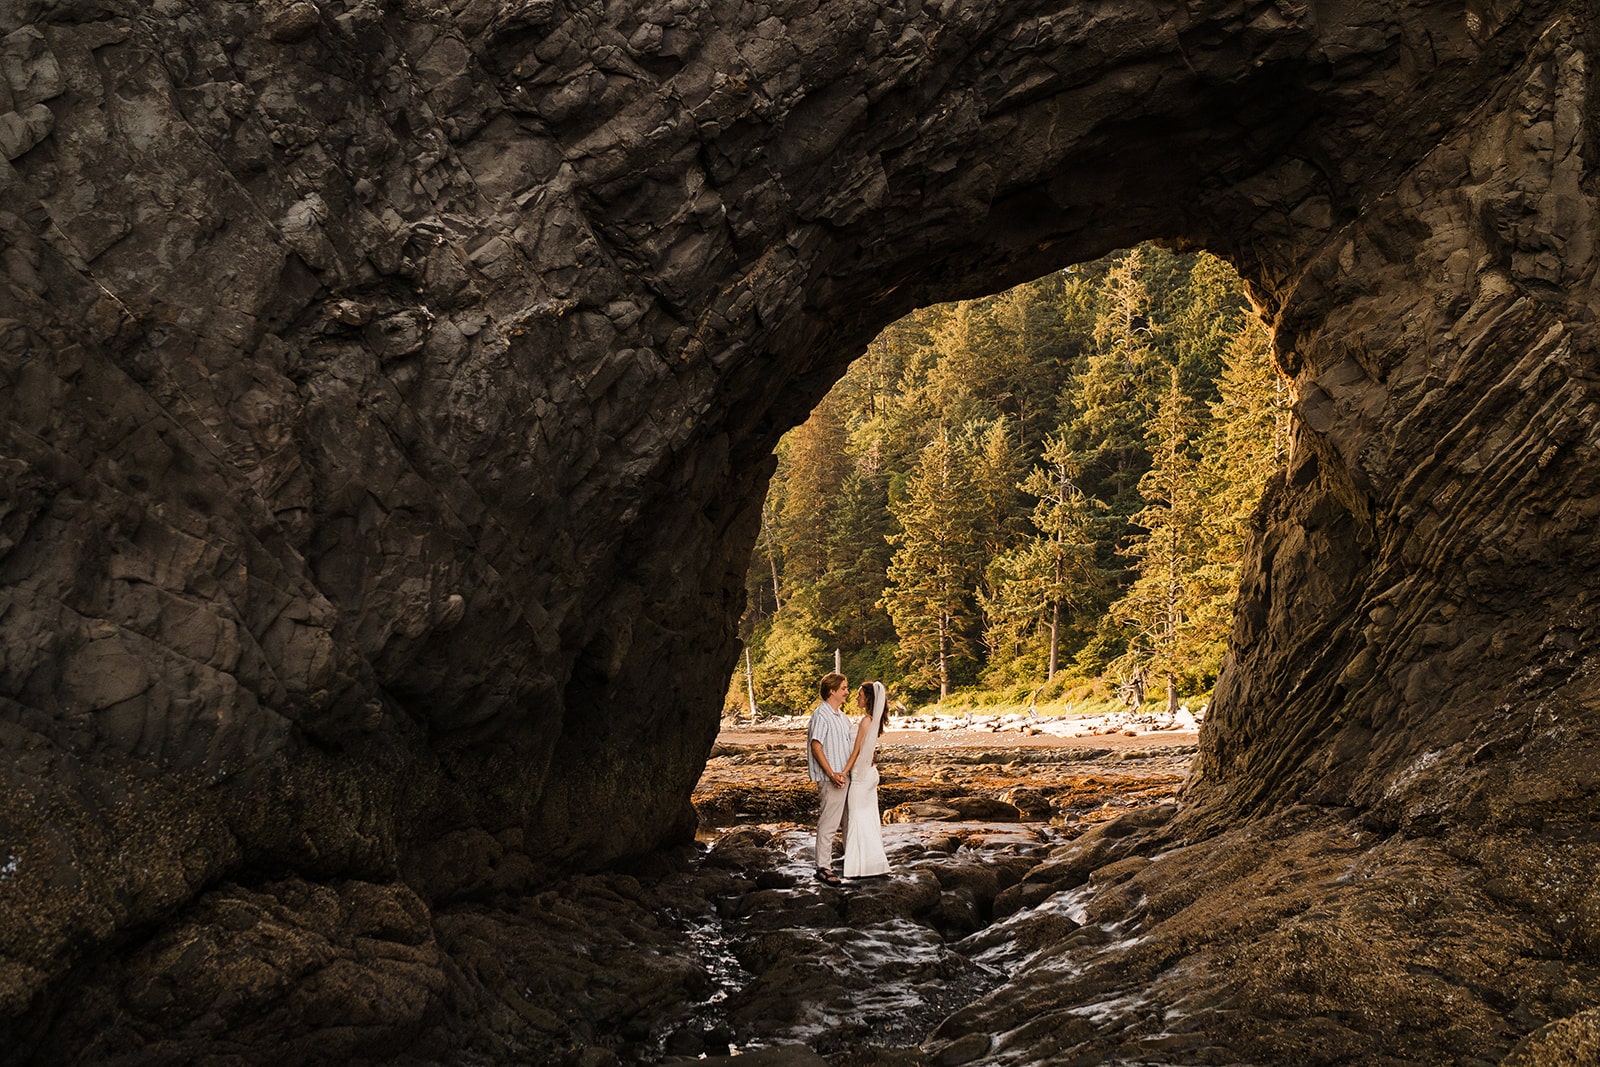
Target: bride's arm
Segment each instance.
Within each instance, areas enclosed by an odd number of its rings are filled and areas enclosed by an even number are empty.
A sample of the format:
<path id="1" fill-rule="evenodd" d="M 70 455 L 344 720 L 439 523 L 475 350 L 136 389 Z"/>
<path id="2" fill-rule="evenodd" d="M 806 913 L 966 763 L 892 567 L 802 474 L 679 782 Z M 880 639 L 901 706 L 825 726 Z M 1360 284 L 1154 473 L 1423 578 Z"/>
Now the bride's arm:
<path id="1" fill-rule="evenodd" d="M 861 750 L 866 734 L 867 727 L 871 721 L 871 716 L 864 716 L 857 730 L 853 749 L 842 771 L 843 775 L 848 776 Z"/>

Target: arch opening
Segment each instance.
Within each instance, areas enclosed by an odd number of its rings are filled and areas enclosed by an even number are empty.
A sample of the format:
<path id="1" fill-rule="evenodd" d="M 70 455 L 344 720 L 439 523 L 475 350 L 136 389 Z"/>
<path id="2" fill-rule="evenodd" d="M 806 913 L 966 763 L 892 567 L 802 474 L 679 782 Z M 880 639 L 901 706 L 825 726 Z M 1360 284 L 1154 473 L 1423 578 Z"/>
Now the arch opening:
<path id="1" fill-rule="evenodd" d="M 463 972 L 445 960 L 463 911 L 688 837 L 688 794 L 712 744 L 774 443 L 815 405 L 882 324 L 906 311 L 1151 237 L 1222 253 L 1250 282 L 1296 386 L 1296 447 L 1244 568 L 1232 640 L 1182 809 L 1045 867 L 1037 881 L 1150 933 L 1134 961 L 1102 958 L 1089 985 L 1062 985 L 1043 1039 L 994 1002 L 950 1025 L 953 1058 L 1000 1034 L 1019 1052 L 1082 1030 L 1081 1005 L 1122 1005 L 1083 1051 L 1155 1059 L 1203 1054 L 1144 1009 L 1142 978 L 1174 971 L 1169 1004 L 1266 1006 L 1227 1045 L 1242 1060 L 1330 1048 L 1347 1059 L 1506 1052 L 1541 1023 L 1591 1007 L 1597 945 L 1595 808 L 1600 467 L 1595 436 L 1593 29 L 1564 4 L 958 4 L 702 5 L 452 4 L 124 4 L 112 0 L 3 10 L 0 326 L 0 821 L 0 1046 L 204 1043 L 212 1003 L 241 1004 L 269 1045 L 279 1000 L 214 962 L 268 951 L 278 924 L 310 932 L 299 960 L 369 969 L 372 934 L 414 965 L 361 1005 L 392 1050 L 435 1024 Z M 363 1033 L 323 1031 L 333 1053 L 367 1051 Z M 1526 980 L 1524 1000 L 1502 998 L 1506 973 Z"/>
<path id="2" fill-rule="evenodd" d="M 740 628 L 747 652 L 729 685 L 723 714 L 794 715 L 810 711 L 814 675 L 837 660 L 851 676 L 883 678 L 911 706 L 936 704 L 998 713 L 1142 708 L 1147 674 L 1169 722 L 1207 702 L 1225 646 L 1250 517 L 1270 477 L 1288 464 L 1290 384 L 1271 365 L 1268 336 L 1233 270 L 1214 258 L 1141 246 L 976 300 L 926 309 L 896 322 L 876 338 L 804 424 L 784 437 L 745 586 L 748 604 Z M 935 589 L 919 577 L 933 570 L 959 578 Z"/>

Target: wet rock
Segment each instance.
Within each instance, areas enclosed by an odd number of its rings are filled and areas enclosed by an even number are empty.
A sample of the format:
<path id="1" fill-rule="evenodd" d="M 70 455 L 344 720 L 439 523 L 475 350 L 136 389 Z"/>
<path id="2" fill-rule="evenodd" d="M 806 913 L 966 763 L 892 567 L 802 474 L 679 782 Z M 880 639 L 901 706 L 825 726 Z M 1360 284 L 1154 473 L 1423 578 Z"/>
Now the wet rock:
<path id="1" fill-rule="evenodd" d="M 969 1034 L 944 1046 L 930 1061 L 937 1067 L 956 1067 L 977 1061 L 988 1055 L 992 1047 L 992 1040 L 985 1035 Z"/>
<path id="2" fill-rule="evenodd" d="M 1545 967 L 1536 926 L 1490 917 L 1483 909 L 1482 875 L 1447 863 L 1433 844 L 1352 833 L 1336 817 L 1302 810 L 1267 828 L 1235 831 L 1196 845 L 1162 846 L 1157 860 L 1133 855 L 1087 872 L 1084 880 L 971 936 L 960 947 L 978 963 L 1013 970 L 1018 977 L 945 1021 L 928 1048 L 934 1053 L 966 1035 L 979 1034 L 1070 1059 L 1130 1060 L 1218 1055 L 1241 1062 L 1297 1058 L 1306 1062 L 1359 1061 L 1388 1051 L 1425 1061 L 1437 1057 L 1495 1063 L 1508 1052 L 1513 1031 L 1505 1002 L 1461 994 L 1469 975 L 1516 974 L 1522 1009 L 1546 1017 L 1571 1003 L 1588 965 Z M 1223 1003 L 1251 1003 L 1252 1010 L 1222 1022 L 1212 1009 Z M 1169 971 L 1170 952 L 1182 942 L 1185 965 Z M 1083 1029 L 1086 1005 L 1095 1026 Z"/>
<path id="3" fill-rule="evenodd" d="M 712 847 L 705 861 L 707 866 L 759 870 L 772 863 L 777 854 L 771 847 L 773 839 L 771 833 L 759 827 L 739 827 L 721 836 Z M 772 873 L 762 870 L 763 875 Z"/>
<path id="4" fill-rule="evenodd" d="M 848 880 L 849 892 L 846 898 L 845 918 L 848 925 L 855 927 L 865 926 L 895 918 L 920 919 L 929 913 L 940 901 L 940 885 L 933 873 L 917 867 L 892 876 Z"/>
<path id="5" fill-rule="evenodd" d="M 962 817 L 958 808 L 952 804 L 933 801 L 927 801 L 898 805 L 883 812 L 884 819 L 890 823 L 903 822 L 932 821 L 959 821 Z M 944 777 L 944 781 L 950 781 L 948 772 L 940 772 Z"/>
<path id="6" fill-rule="evenodd" d="M 1041 960 L 1045 1009 L 997 1003 L 988 1031 L 1018 1056 L 1201 1056 L 1262 1061 L 1497 1055 L 1544 1024 L 1584 1012 L 1597 933 L 1594 636 L 1600 629 L 1600 452 L 1595 439 L 1593 47 L 1585 10 L 1566 4 L 1003 4 L 771 6 L 502 4 L 128 3 L 70 0 L 0 6 L 0 594 L 1 1046 L 186 1059 L 215 1005 L 241 1004 L 239 1058 L 272 1061 L 345 1009 L 362 1015 L 372 1049 L 421 1048 L 473 1008 L 495 1057 L 544 1046 L 551 1018 L 518 980 L 544 964 L 524 901 L 558 880 L 692 837 L 690 796 L 711 746 L 772 448 L 885 323 L 909 309 L 1049 272 L 1148 236 L 1215 251 L 1237 264 L 1270 324 L 1296 406 L 1288 467 L 1255 514 L 1231 640 L 1179 815 L 1017 885 L 1090 924 L 1066 937 L 1092 957 L 1079 978 Z M 361 884 L 424 902 L 446 963 L 403 968 L 289 897 Z M 1044 792 L 1070 827 L 1098 824 L 1177 783 L 1132 783 L 1115 797 L 1087 781 Z M 1000 794 L 1003 764 L 948 761 L 885 805 Z M 642 966 L 644 1014 L 595 994 L 606 1033 L 655 1033 L 654 987 L 689 996 L 694 976 Z M 211 893 L 259 892 L 286 949 L 234 937 Z M 167 941 L 241 947 L 225 967 L 144 954 Z M 288 967 L 324 999 L 267 996 L 272 959 Z M 1476 945 L 1416 901 L 1486 915 Z M 1083 866 L 1149 858 L 1104 886 Z M 897 919 L 905 950 L 956 966 Z M 146 974 L 183 974 L 170 1013 Z M 1314 836 L 1285 814 L 1303 806 L 1333 821 Z M 751 872 L 724 866 L 705 875 L 735 893 Z M 569 972 L 551 999 L 586 996 Z M 1273 855 L 1317 872 L 1304 886 Z M 773 803 L 800 812 L 807 786 Z"/>
<path id="7" fill-rule="evenodd" d="M 753 1049 L 734 1056 L 713 1056 L 697 1059 L 695 1063 L 720 1067 L 823 1067 L 829 1062 L 804 1045 L 793 1045 L 780 1047 Z"/>
<path id="8" fill-rule="evenodd" d="M 1117 863 L 1139 848 L 1151 848 L 1152 835 L 1171 819 L 1177 809 L 1171 805 L 1159 805 L 1131 812 L 1090 829 L 1074 840 L 1057 848 L 1047 860 L 1028 870 L 1019 883 L 1008 888 L 996 897 L 994 911 L 999 918 L 1023 908 L 1031 908 L 1056 893 L 1083 885 L 1101 870 L 1112 871 Z M 1143 857 L 1131 857 L 1135 866 L 1147 862 Z"/>
<path id="9" fill-rule="evenodd" d="M 1001 799 L 1015 808 L 1019 814 L 1019 818 L 1033 818 L 1048 817 L 1052 812 L 1052 805 L 1047 795 L 1039 789 L 1032 787 L 1020 786 L 1009 790 L 1002 794 Z"/>
<path id="10" fill-rule="evenodd" d="M 693 1028 L 685 1028 L 673 1032 L 665 1041 L 664 1050 L 668 1055 L 698 1058 L 706 1053 L 707 1049 L 703 1033 Z M 726 1052 L 725 1046 L 722 1052 Z"/>
<path id="11" fill-rule="evenodd" d="M 884 813 L 885 819 L 890 822 L 963 821 L 1012 821 L 1021 819 L 1021 813 L 1016 807 L 1004 801 L 986 797 L 956 796 L 937 801 L 897 805 Z"/>

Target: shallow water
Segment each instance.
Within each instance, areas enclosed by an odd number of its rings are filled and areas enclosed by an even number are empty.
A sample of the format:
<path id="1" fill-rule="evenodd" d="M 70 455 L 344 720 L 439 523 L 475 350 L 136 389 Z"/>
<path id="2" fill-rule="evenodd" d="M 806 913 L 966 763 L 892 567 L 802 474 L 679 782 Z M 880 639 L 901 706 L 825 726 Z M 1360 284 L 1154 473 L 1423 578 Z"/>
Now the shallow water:
<path id="1" fill-rule="evenodd" d="M 710 993 L 655 1035 L 655 1050 L 689 1049 L 696 1034 L 705 1036 L 712 1053 L 800 1043 L 824 1054 L 863 1047 L 902 1048 L 917 1046 L 947 1015 L 1002 982 L 1006 972 L 962 951 L 965 932 L 939 929 L 940 907 L 953 891 L 939 881 L 958 883 L 963 871 L 976 871 L 1004 860 L 1019 875 L 1060 840 L 1058 832 L 1043 824 L 895 823 L 884 828 L 885 848 L 894 869 L 885 877 L 847 881 L 842 891 L 819 884 L 812 876 L 813 829 L 787 822 L 753 827 L 703 826 L 700 839 L 711 848 L 753 829 L 767 836 L 766 867 L 754 873 L 761 887 L 720 903 L 718 917 L 685 923 L 685 931 L 710 980 Z"/>
<path id="2" fill-rule="evenodd" d="M 806 778 L 802 746 L 782 730 L 751 736 L 725 732 L 695 792 L 705 870 L 741 883 L 716 902 L 716 922 L 692 930 L 713 991 L 686 1011 L 680 1029 L 664 1031 L 681 1052 L 707 1034 L 707 1054 L 799 1042 L 822 1054 L 886 1050 L 922 1046 L 949 1017 L 991 993 L 1004 998 L 1020 970 L 1078 966 L 1051 949 L 1090 916 L 1091 889 L 1046 895 L 1048 884 L 1025 889 L 1017 884 L 1056 849 L 1100 822 L 1168 800 L 1181 785 L 1192 748 L 1171 735 L 1142 748 L 1061 744 L 1027 747 L 958 730 L 967 743 L 927 742 L 885 747 L 884 840 L 894 872 L 887 878 L 851 881 L 840 891 L 815 881 L 811 864 L 816 792 Z M 1086 930 L 1095 945 L 1128 938 L 1132 931 Z M 998 896 L 1006 896 L 1001 922 L 994 921 Z M 955 821 L 962 810 L 968 819 L 1001 818 L 1003 822 Z"/>

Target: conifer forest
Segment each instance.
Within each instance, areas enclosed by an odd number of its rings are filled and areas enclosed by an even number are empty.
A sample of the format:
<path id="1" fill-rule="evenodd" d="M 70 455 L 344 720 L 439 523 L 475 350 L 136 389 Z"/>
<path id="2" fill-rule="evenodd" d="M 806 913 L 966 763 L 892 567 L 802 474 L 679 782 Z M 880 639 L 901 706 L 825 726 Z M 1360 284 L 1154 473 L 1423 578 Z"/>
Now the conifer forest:
<path id="1" fill-rule="evenodd" d="M 740 630 L 747 651 L 730 681 L 725 712 L 761 716 L 805 712 L 816 703 L 816 678 L 838 658 L 851 679 L 881 678 L 904 705 L 1083 706 L 1098 703 L 1203 706 L 1222 662 L 1251 515 L 1288 451 L 1289 388 L 1271 361 L 1269 335 L 1232 268 L 1216 258 L 1144 245 L 1023 284 L 998 295 L 917 310 L 879 335 L 807 420 L 783 438 L 747 580 L 747 606 Z"/>

